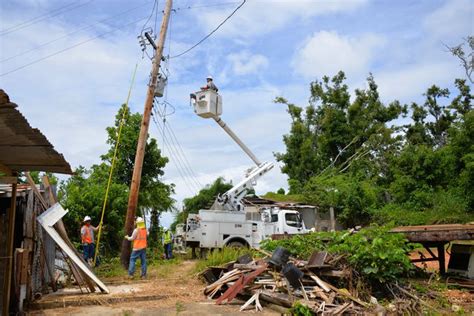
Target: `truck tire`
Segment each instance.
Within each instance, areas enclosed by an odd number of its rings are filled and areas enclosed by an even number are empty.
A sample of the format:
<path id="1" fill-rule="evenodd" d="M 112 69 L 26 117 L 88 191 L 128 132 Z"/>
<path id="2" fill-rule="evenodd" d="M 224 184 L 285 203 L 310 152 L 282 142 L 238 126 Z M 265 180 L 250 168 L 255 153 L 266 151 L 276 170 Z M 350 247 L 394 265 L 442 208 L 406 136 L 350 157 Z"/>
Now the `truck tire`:
<path id="1" fill-rule="evenodd" d="M 237 248 L 243 248 L 247 246 L 242 243 L 243 242 L 237 241 L 233 241 L 229 242 L 226 246 L 228 247 Z"/>

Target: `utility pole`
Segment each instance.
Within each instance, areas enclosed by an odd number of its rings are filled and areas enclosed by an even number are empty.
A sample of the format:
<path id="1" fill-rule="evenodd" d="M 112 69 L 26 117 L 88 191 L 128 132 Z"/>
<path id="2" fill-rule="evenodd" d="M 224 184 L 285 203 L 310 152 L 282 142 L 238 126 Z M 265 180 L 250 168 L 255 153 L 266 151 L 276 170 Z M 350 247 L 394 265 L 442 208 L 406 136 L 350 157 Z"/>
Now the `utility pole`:
<path id="1" fill-rule="evenodd" d="M 142 170 L 150 120 L 154 97 L 154 92 L 162 58 L 164 45 L 172 7 L 172 0 L 167 0 L 164 11 L 164 15 L 158 40 L 156 45 L 156 49 L 151 73 L 151 77 L 147 92 L 146 102 L 145 100 L 144 110 L 137 147 L 133 173 L 130 189 L 128 205 L 124 230 L 127 235 L 131 234 L 134 228 L 135 215 L 138 203 L 138 199 Z M 121 256 L 121 262 L 124 267 L 128 267 L 131 250 L 131 244 L 129 240 L 124 239 L 122 243 Z"/>

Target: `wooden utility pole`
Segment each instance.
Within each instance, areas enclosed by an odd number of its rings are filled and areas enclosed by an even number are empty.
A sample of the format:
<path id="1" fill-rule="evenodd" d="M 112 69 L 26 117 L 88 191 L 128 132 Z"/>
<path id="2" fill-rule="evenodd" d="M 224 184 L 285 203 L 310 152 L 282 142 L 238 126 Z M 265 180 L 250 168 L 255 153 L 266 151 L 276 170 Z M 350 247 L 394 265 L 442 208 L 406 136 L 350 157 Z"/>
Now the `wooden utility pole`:
<path id="1" fill-rule="evenodd" d="M 130 191 L 124 232 L 129 235 L 133 232 L 136 211 L 137 207 L 142 170 L 150 120 L 154 97 L 154 92 L 162 58 L 164 45 L 172 7 L 172 0 L 167 0 L 164 11 L 164 15 L 158 40 L 151 73 L 151 77 L 147 92 L 147 95 L 144 107 L 144 112 L 141 124 L 140 132 L 138 141 Z M 128 240 L 124 239 L 122 243 L 121 256 L 121 262 L 124 267 L 128 267 L 131 249 L 130 248 L 131 244 Z"/>

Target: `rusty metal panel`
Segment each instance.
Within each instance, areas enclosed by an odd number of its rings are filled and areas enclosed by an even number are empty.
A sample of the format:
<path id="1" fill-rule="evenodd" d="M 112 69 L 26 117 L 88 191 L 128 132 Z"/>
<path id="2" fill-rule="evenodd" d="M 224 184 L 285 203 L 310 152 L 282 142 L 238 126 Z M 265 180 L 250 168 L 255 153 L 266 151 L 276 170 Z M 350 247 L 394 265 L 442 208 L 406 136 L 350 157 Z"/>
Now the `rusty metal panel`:
<path id="1" fill-rule="evenodd" d="M 63 156 L 56 151 L 53 146 L 39 130 L 31 127 L 24 116 L 16 109 L 17 105 L 10 102 L 8 95 L 0 88 L 0 164 L 14 171 L 44 171 L 69 174 L 72 174 L 70 166 L 66 161 Z"/>

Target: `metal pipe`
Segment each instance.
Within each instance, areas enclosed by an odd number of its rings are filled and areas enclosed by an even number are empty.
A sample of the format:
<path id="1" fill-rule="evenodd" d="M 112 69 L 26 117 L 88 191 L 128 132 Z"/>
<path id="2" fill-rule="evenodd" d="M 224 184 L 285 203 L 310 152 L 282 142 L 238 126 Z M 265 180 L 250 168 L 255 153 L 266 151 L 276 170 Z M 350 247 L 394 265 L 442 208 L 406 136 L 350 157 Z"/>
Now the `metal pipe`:
<path id="1" fill-rule="evenodd" d="M 261 163 L 248 147 L 241 141 L 238 137 L 226 124 L 220 117 L 213 117 L 213 118 L 226 132 L 244 151 L 255 163 L 258 167 L 262 164 Z"/>

